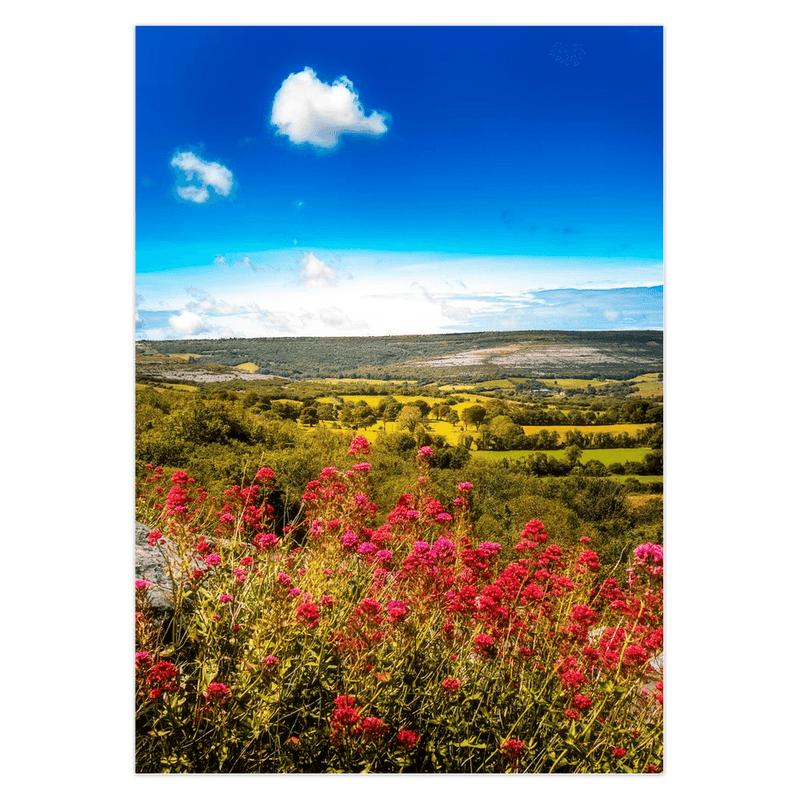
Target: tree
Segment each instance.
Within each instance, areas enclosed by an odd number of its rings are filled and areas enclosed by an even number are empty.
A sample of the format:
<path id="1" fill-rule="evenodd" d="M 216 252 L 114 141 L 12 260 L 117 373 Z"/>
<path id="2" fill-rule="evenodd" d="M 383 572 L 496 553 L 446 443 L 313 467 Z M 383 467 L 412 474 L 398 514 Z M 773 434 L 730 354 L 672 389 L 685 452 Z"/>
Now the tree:
<path id="1" fill-rule="evenodd" d="M 474 425 L 477 431 L 480 425 L 486 417 L 486 410 L 484 406 L 480 405 L 475 405 L 464 408 L 461 413 L 461 418 L 465 425 L 465 426 Z"/>
<path id="2" fill-rule="evenodd" d="M 427 417 L 431 410 L 431 406 L 423 399 L 419 399 L 412 401 L 412 404 L 417 406 L 420 410 L 423 418 Z"/>
<path id="3" fill-rule="evenodd" d="M 413 434 L 416 429 L 422 422 L 422 413 L 419 407 L 414 404 L 409 404 L 403 406 L 397 418 L 397 430 L 407 429 Z"/>
<path id="4" fill-rule="evenodd" d="M 565 456 L 569 463 L 573 466 L 578 462 L 581 457 L 583 453 L 582 449 L 576 445 L 572 445 L 567 447 L 565 451 Z"/>
<path id="5" fill-rule="evenodd" d="M 377 408 L 380 416 L 383 421 L 395 421 L 403 406 L 393 397 L 388 395 L 380 399 Z"/>
<path id="6" fill-rule="evenodd" d="M 523 429 L 518 425 L 508 416 L 502 414 L 492 418 L 488 425 L 488 432 L 494 447 L 500 449 L 511 449 L 513 444 L 513 440 L 523 435 Z"/>
<path id="7" fill-rule="evenodd" d="M 313 426 L 318 423 L 318 413 L 316 408 L 312 406 L 306 406 L 301 410 L 298 422 L 304 425 Z"/>

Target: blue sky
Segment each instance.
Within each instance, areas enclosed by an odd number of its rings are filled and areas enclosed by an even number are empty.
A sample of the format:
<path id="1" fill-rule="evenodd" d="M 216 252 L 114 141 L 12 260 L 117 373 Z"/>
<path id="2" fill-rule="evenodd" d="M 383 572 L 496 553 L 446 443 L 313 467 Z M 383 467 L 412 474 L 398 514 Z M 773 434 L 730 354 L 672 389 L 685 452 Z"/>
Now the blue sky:
<path id="1" fill-rule="evenodd" d="M 525 329 L 635 329 L 663 327 L 663 88 L 661 27 L 515 27 L 138 27 L 136 40 L 136 337 L 149 339 L 236 336 L 365 335 Z"/>

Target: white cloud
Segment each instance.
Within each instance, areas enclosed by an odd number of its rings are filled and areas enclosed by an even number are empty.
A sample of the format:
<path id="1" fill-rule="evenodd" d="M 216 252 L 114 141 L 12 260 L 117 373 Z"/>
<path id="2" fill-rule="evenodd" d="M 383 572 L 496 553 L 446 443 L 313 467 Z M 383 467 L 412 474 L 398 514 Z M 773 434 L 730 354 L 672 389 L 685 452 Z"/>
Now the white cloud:
<path id="1" fill-rule="evenodd" d="M 246 305 L 234 303 L 224 300 L 218 300 L 206 291 L 194 287 L 190 287 L 185 290 L 194 299 L 186 304 L 186 311 L 194 313 L 200 313 L 208 315 L 223 316 L 254 312 L 261 311 L 256 303 L 250 303 Z"/>
<path id="2" fill-rule="evenodd" d="M 214 265 L 222 267 L 227 267 L 229 266 L 225 256 L 221 255 L 217 255 L 214 260 Z"/>
<path id="3" fill-rule="evenodd" d="M 169 317 L 168 321 L 171 328 L 175 333 L 183 335 L 191 335 L 208 330 L 206 322 L 198 314 L 184 309 L 179 315 L 173 315 Z"/>
<path id="4" fill-rule="evenodd" d="M 387 131 L 387 116 L 374 111 L 367 117 L 352 83 L 345 75 L 329 84 L 320 81 L 311 67 L 305 67 L 302 72 L 290 74 L 284 81 L 275 96 L 272 109 L 271 124 L 277 127 L 279 133 L 286 136 L 295 144 L 309 144 L 326 149 L 335 148 L 342 134 L 381 135 Z"/>
<path id="5" fill-rule="evenodd" d="M 428 302 L 438 307 L 443 317 L 449 320 L 461 321 L 467 319 L 472 311 L 465 307 L 458 307 L 454 306 L 446 300 L 435 297 L 428 289 L 417 282 L 413 282 L 412 286 L 417 288 Z"/>
<path id="6" fill-rule="evenodd" d="M 312 288 L 330 287 L 336 285 L 337 281 L 337 272 L 326 264 L 312 253 L 309 252 L 304 255 L 300 262 L 301 268 L 301 272 L 305 280 L 305 285 Z"/>
<path id="7" fill-rule="evenodd" d="M 217 194 L 223 196 L 228 196 L 233 188 L 233 173 L 226 167 L 216 162 L 206 162 L 190 151 L 175 154 L 170 163 L 172 167 L 183 174 L 184 180 L 191 183 L 184 186 L 176 185 L 176 191 L 179 197 L 185 200 L 197 203 L 204 203 L 210 198 L 209 187 Z"/>

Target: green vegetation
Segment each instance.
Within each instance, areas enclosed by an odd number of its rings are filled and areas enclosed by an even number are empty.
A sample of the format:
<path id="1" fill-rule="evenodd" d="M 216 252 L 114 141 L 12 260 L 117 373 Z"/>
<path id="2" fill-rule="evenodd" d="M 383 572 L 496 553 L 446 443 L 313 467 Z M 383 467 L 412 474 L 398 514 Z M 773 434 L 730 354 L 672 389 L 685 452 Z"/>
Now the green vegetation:
<path id="1" fill-rule="evenodd" d="M 176 580 L 177 612 L 168 632 L 150 616 L 146 580 L 137 590 L 137 770 L 146 772 L 393 771 L 605 771 L 625 758 L 628 771 L 661 770 L 660 684 L 650 671 L 651 656 L 661 651 L 661 621 L 657 614 L 645 632 L 633 603 L 630 633 L 648 638 L 632 648 L 635 662 L 581 665 L 586 692 L 566 692 L 561 649 L 574 634 L 574 613 L 594 612 L 598 587 L 628 586 L 629 569 L 643 565 L 644 554 L 659 555 L 650 578 L 659 577 L 663 524 L 663 409 L 660 364 L 600 382 L 565 370 L 557 376 L 497 375 L 490 361 L 469 370 L 392 364 L 393 381 L 371 378 L 393 362 L 367 362 L 336 378 L 302 360 L 289 369 L 292 353 L 327 353 L 332 340 L 270 341 L 273 365 L 258 359 L 258 340 L 137 344 L 136 419 L 137 519 L 157 529 L 154 543 L 172 560 L 172 577 L 189 570 L 188 580 Z M 482 599 L 454 628 L 450 582 L 434 592 L 412 568 L 417 546 L 454 547 L 457 580 L 472 575 Z M 390 350 L 430 362 L 444 343 L 487 347 L 499 334 L 462 337 L 394 337 Z M 498 591 L 492 581 L 526 570 L 525 597 L 512 582 L 492 628 L 482 616 Z M 547 551 L 566 558 L 548 563 L 548 579 L 528 575 L 523 549 L 545 544 L 540 531 L 547 531 Z M 359 626 L 380 606 L 381 637 L 367 640 Z M 508 616 L 529 625 L 529 643 L 513 642 Z M 619 631 L 621 613 L 611 605 L 598 630 Z M 356 352 L 381 354 L 382 343 L 347 340 Z M 470 572 L 482 552 L 491 553 L 491 573 Z M 340 344 L 331 353 L 334 374 L 349 357 Z M 340 718 L 359 721 L 339 742 Z M 545 591 L 553 592 L 534 615 L 529 603 Z M 586 658 L 588 627 L 574 658 Z M 592 574 L 576 569 L 591 551 Z M 207 569 L 191 567 L 200 552 Z M 643 681 L 658 691 L 642 695 Z"/>
<path id="2" fill-rule="evenodd" d="M 557 543 L 572 544 L 579 535 L 591 535 L 603 564 L 610 570 L 619 568 L 637 541 L 661 542 L 661 499 L 655 496 L 647 507 L 629 502 L 627 498 L 662 490 L 662 423 L 645 424 L 646 417 L 660 418 L 660 404 L 605 398 L 588 405 L 580 398 L 531 403 L 495 398 L 471 399 L 437 389 L 423 395 L 406 386 L 407 394 L 330 394 L 330 383 L 318 381 L 282 383 L 258 381 L 233 390 L 231 382 L 175 388 L 138 385 L 136 395 L 136 438 L 137 476 L 142 476 L 148 463 L 189 472 L 209 491 L 216 494 L 232 484 L 241 484 L 256 465 L 270 463 L 283 490 L 274 500 L 279 531 L 301 516 L 307 483 L 331 460 L 343 456 L 356 432 L 370 442 L 374 498 L 380 512 L 387 513 L 414 471 L 414 454 L 420 446 L 433 446 L 430 493 L 442 500 L 454 482 L 469 481 L 473 486 L 475 535 L 507 543 L 532 517 L 543 519 Z M 599 424 L 527 434 L 516 421 L 542 417 L 584 421 L 591 413 Z M 642 443 L 635 447 L 592 448 L 611 435 Z M 627 420 L 633 417 L 642 421 L 614 423 L 631 430 L 609 430 L 608 418 Z M 515 441 L 532 442 L 537 436 L 541 449 L 511 447 Z"/>

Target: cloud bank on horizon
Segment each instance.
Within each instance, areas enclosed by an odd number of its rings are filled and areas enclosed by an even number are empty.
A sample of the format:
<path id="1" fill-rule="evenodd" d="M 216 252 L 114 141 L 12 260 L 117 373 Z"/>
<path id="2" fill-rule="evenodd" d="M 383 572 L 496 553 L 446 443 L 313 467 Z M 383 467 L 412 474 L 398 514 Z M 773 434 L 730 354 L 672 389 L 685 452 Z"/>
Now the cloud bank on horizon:
<path id="1" fill-rule="evenodd" d="M 486 257 L 443 258 L 391 253 L 304 254 L 299 258 L 290 251 L 257 254 L 253 256 L 274 266 L 256 278 L 241 258 L 177 272 L 144 274 L 138 279 L 137 338 L 150 339 L 290 336 L 394 335 L 485 330 L 561 329 L 658 329 L 663 327 L 661 264 L 554 264 L 533 259 L 502 259 Z M 211 288 L 199 289 L 190 281 Z M 338 257 L 338 269 L 330 264 Z"/>
<path id="2" fill-rule="evenodd" d="M 166 68 L 164 46 L 185 47 L 190 60 L 198 34 L 190 29 L 139 28 L 136 48 L 148 49 L 148 58 L 137 58 L 137 252 L 136 338 L 153 339 L 275 336 L 386 335 L 485 330 L 560 329 L 586 330 L 663 328 L 661 101 L 660 36 L 633 45 L 653 49 L 638 76 L 616 68 L 621 41 L 616 32 L 587 30 L 586 37 L 611 36 L 606 63 L 596 42 L 592 64 L 570 73 L 553 67 L 549 29 L 453 29 L 447 39 L 435 29 L 374 29 L 384 45 L 413 44 L 423 70 L 415 77 L 412 66 L 358 54 L 359 29 L 339 29 L 338 44 L 316 29 L 208 29 L 221 53 L 249 53 L 239 39 L 246 36 L 269 45 L 277 64 L 302 43 L 315 40 L 321 63 L 353 64 L 328 83 L 310 66 L 273 77 L 269 93 L 259 61 L 209 70 L 195 90 Z M 270 95 L 262 137 L 253 136 L 247 121 Z M 205 96 L 237 98 L 213 116 L 201 113 Z M 367 100 L 393 110 L 365 112 L 355 82 L 367 87 Z M 171 186 L 152 177 L 167 160 Z M 175 141 L 203 141 L 200 146 L 174 147 Z M 160 93 L 174 104 L 166 115 Z M 534 90 L 537 102 L 518 102 Z"/>

